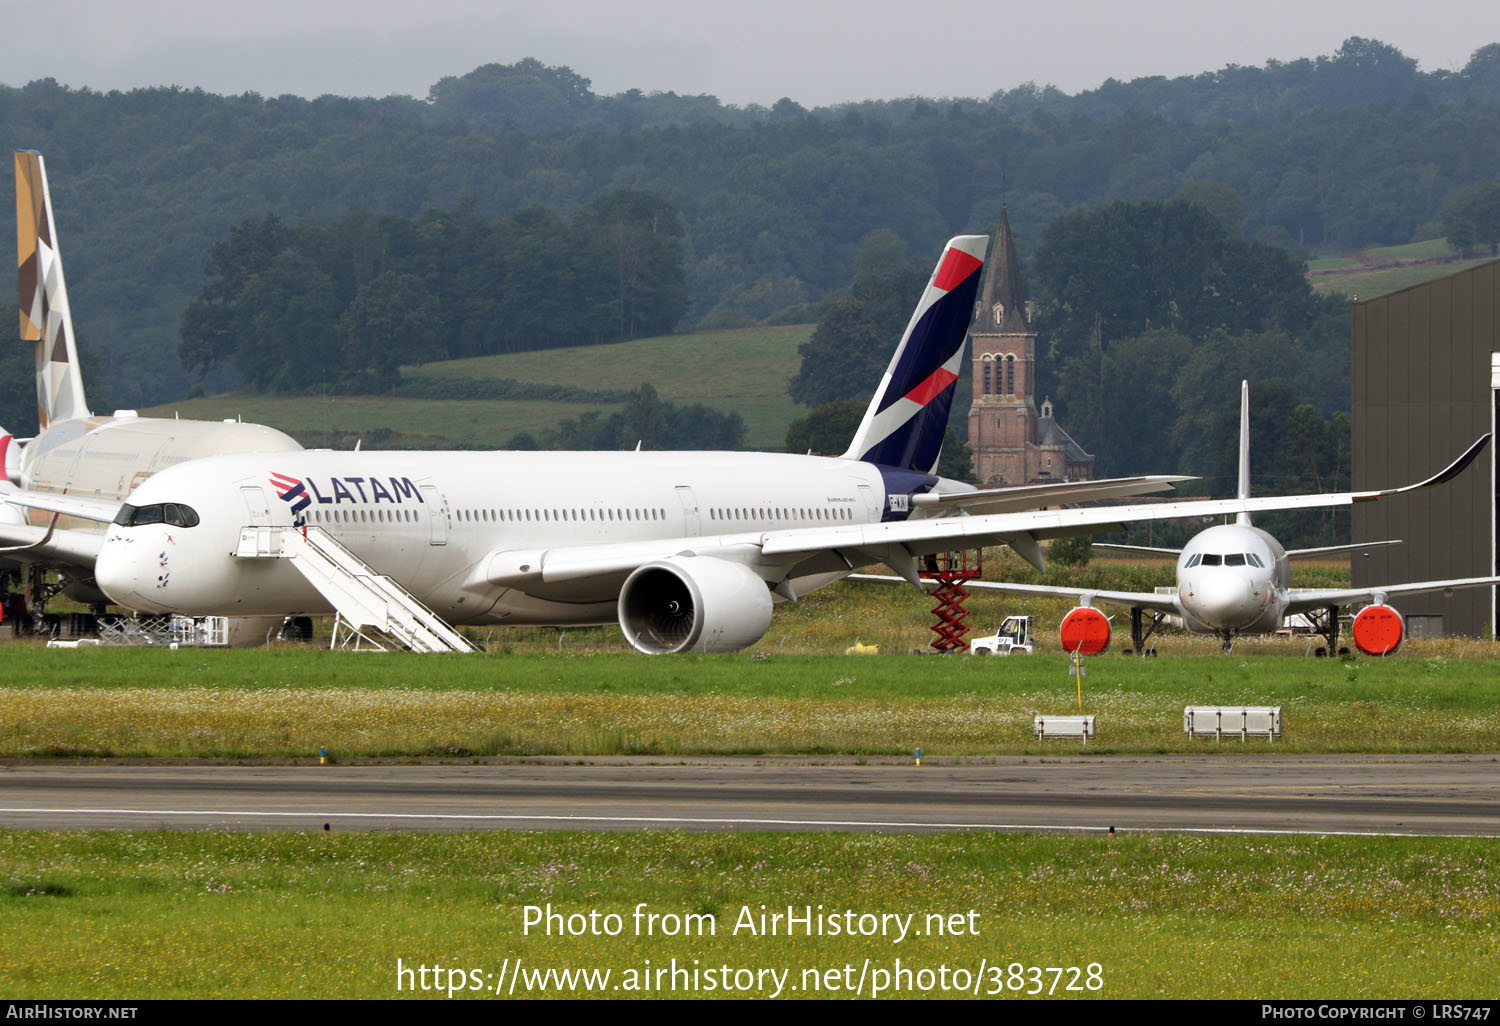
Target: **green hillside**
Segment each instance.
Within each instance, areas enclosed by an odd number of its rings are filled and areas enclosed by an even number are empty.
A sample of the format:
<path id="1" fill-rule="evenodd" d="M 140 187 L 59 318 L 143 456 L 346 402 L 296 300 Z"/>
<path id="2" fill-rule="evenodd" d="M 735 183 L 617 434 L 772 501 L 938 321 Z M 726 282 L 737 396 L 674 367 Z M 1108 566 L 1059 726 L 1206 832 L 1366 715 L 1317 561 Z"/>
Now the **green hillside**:
<path id="1" fill-rule="evenodd" d="M 1324 257 L 1308 261 L 1308 279 L 1314 290 L 1322 294 L 1340 294 L 1353 298 L 1367 300 L 1445 276 L 1491 260 L 1491 256 L 1462 260 L 1444 238 L 1402 245 L 1374 248 L 1343 256 Z"/>
<path id="2" fill-rule="evenodd" d="M 695 403 L 740 414 L 746 424 L 746 447 L 781 450 L 789 421 L 807 413 L 787 396 L 787 382 L 799 365 L 798 347 L 811 336 L 812 324 L 663 336 L 616 344 L 500 355 L 403 367 L 403 380 L 441 381 L 510 380 L 539 385 L 569 385 L 591 390 L 629 390 L 649 381 L 664 400 L 682 405 Z M 141 415 L 206 419 L 240 418 L 277 427 L 310 446 L 349 446 L 359 437 L 366 447 L 393 448 L 500 447 L 521 430 L 535 434 L 592 408 L 610 414 L 618 405 L 524 399 L 421 399 L 384 396 L 284 396 L 233 394 L 185 400 L 142 410 Z"/>

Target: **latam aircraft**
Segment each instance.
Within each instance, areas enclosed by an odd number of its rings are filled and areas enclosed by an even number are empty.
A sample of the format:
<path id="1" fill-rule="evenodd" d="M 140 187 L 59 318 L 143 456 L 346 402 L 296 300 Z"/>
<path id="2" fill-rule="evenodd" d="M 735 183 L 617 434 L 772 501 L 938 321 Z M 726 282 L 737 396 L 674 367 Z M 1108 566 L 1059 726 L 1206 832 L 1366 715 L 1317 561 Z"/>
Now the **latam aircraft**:
<path id="1" fill-rule="evenodd" d="M 1241 512 L 1234 524 L 1215 525 L 1195 535 L 1182 550 L 1118 545 L 1101 547 L 1176 555 L 1176 588 L 1169 594 L 1126 592 L 981 581 L 966 582 L 965 587 L 1039 596 L 1070 597 L 1081 603 L 1064 618 L 1060 628 L 1064 650 L 1092 654 L 1106 649 L 1110 635 L 1109 621 L 1093 604 L 1128 606 L 1132 612 L 1132 641 L 1138 653 L 1163 615 L 1176 615 L 1190 632 L 1218 635 L 1227 654 L 1238 636 L 1265 634 L 1281 629 L 1288 615 L 1312 614 L 1331 654 L 1338 651 L 1338 607 L 1366 601 L 1350 627 L 1356 646 L 1367 655 L 1388 655 L 1398 650 L 1405 633 L 1401 614 L 1386 604 L 1390 596 L 1500 585 L 1500 576 L 1406 583 L 1365 589 L 1305 589 L 1289 587 L 1289 558 L 1363 550 L 1396 542 L 1377 542 L 1288 551 L 1269 533 L 1253 526 L 1248 512 Z M 1249 498 L 1249 382 L 1242 382 L 1238 493 L 1240 498 Z M 1458 462 L 1423 484 L 1422 488 L 1449 480 L 1482 448 L 1488 436 L 1479 440 Z M 1143 611 L 1155 614 L 1151 624 L 1143 630 Z"/>
<path id="2" fill-rule="evenodd" d="M 286 434 L 265 426 L 246 423 L 140 418 L 125 410 L 108 417 L 91 414 L 84 394 L 44 160 L 36 151 L 15 152 L 21 339 L 35 343 L 39 432 L 30 439 L 17 439 L 0 427 L 0 462 L 4 468 L 0 512 L 0 570 L 26 565 L 59 572 L 67 595 L 88 604 L 101 605 L 107 598 L 94 583 L 95 560 L 103 541 L 103 524 L 32 506 L 17 499 L 70 496 L 91 498 L 116 507 L 152 474 L 196 458 L 224 452 L 295 452 L 302 447 Z M 51 589 L 38 578 L 32 588 L 37 604 L 44 604 Z"/>
<path id="3" fill-rule="evenodd" d="M 290 558 L 264 558 L 258 540 L 276 531 L 336 542 L 450 622 L 472 624 L 594 624 L 618 621 L 631 645 L 645 653 L 734 650 L 754 644 L 769 628 L 773 606 L 881 562 L 918 587 L 916 556 L 999 543 L 1040 564 L 1040 539 L 1136 520 L 1342 505 L 1378 498 L 1381 492 L 1042 510 L 1039 505 L 1159 490 L 1175 478 L 1136 478 L 982 491 L 935 475 L 988 239 L 963 235 L 948 242 L 847 452 L 839 458 L 758 453 L 652 452 L 297 452 L 216 456 L 169 468 L 141 483 L 126 503 L 26 497 L 29 506 L 112 521 L 97 559 L 96 579 L 113 601 L 137 611 L 194 615 L 324 614 L 333 609 Z"/>

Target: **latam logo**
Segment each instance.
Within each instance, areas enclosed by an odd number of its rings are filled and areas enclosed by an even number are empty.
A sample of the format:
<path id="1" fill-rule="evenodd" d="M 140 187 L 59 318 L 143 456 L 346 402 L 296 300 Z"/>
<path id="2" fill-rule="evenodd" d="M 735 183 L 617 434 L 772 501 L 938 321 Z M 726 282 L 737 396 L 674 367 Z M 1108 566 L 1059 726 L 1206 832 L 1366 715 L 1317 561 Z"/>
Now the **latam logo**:
<path id="1" fill-rule="evenodd" d="M 270 482 L 280 498 L 290 504 L 295 523 L 301 522 L 305 510 L 315 502 L 322 504 L 363 503 L 370 504 L 402 504 L 408 501 L 426 503 L 418 486 L 408 477 L 329 477 L 320 488 L 315 478 L 299 479 L 272 471 Z"/>
<path id="2" fill-rule="evenodd" d="M 270 482 L 280 498 L 284 501 L 291 503 L 294 517 L 298 516 L 312 504 L 302 481 L 272 471 Z"/>
<path id="3" fill-rule="evenodd" d="M 299 513 L 314 502 L 322 504 L 362 503 L 371 504 L 403 504 L 408 501 L 425 503 L 419 487 L 408 477 L 389 477 L 385 478 L 348 476 L 327 478 L 321 487 L 312 476 L 304 480 L 273 472 L 270 481 L 281 499 L 292 504 L 293 513 Z"/>

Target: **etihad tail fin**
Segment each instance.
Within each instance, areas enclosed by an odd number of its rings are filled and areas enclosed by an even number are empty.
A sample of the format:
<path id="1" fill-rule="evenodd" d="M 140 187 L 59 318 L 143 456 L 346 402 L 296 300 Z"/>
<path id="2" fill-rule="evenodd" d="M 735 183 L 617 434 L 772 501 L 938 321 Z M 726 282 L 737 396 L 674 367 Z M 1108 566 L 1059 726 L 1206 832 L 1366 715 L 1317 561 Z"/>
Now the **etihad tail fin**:
<path id="1" fill-rule="evenodd" d="M 1239 462 L 1237 497 L 1241 499 L 1250 498 L 1249 408 L 1248 380 L 1242 382 L 1240 418 Z M 1237 516 L 1237 523 L 1241 525 L 1250 525 L 1251 521 L 1249 512 L 1240 512 Z"/>
<path id="2" fill-rule="evenodd" d="M 36 150 L 15 152 L 18 261 L 21 340 L 35 342 L 39 430 L 45 430 L 51 422 L 89 417 L 84 393 L 43 158 Z"/>
<path id="3" fill-rule="evenodd" d="M 963 355 L 963 345 L 974 312 L 988 236 L 960 236 L 949 240 L 845 457 L 930 474 L 937 466 Z"/>

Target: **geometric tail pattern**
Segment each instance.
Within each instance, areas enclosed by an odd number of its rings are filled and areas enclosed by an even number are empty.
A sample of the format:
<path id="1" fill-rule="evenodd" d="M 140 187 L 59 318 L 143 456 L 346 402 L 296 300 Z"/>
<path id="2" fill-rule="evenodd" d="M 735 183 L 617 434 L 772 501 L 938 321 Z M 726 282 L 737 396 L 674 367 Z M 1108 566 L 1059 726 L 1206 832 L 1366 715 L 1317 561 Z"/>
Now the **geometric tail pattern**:
<path id="1" fill-rule="evenodd" d="M 962 359 L 964 343 L 973 314 L 988 236 L 960 236 L 950 240 L 937 264 L 845 457 L 930 474 L 938 461 Z"/>
<path id="2" fill-rule="evenodd" d="M 84 395 L 49 190 L 42 156 L 34 150 L 15 152 L 20 338 L 35 342 L 39 430 L 45 430 L 51 422 L 86 418 L 90 415 Z"/>

